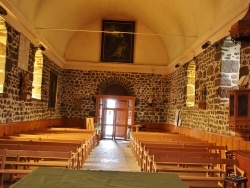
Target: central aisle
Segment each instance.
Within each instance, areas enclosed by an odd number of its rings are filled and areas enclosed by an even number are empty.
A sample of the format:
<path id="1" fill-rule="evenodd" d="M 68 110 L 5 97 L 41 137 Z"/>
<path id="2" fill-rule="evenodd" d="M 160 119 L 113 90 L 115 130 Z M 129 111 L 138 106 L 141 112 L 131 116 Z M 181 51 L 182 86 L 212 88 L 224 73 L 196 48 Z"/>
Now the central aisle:
<path id="1" fill-rule="evenodd" d="M 83 166 L 84 171 L 85 170 L 96 170 L 127 171 L 140 171 L 140 168 L 137 163 L 133 155 L 129 146 L 129 141 L 119 140 L 101 140 L 99 145 L 95 148 L 94 148 L 86 161 Z"/>

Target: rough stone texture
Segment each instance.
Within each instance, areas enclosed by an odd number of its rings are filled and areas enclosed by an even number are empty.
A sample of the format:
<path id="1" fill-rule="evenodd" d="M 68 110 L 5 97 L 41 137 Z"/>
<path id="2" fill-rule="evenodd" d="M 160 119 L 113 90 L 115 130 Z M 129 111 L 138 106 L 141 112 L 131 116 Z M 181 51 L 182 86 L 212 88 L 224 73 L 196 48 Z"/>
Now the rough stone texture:
<path id="1" fill-rule="evenodd" d="M 239 78 L 240 58 L 240 46 L 232 42 L 230 36 L 228 36 L 221 41 L 221 72 L 220 70 L 221 77 L 220 79 L 221 83 L 216 82 L 217 90 L 217 94 L 220 98 L 220 103 L 228 104 L 228 94 L 224 92 L 227 91 L 231 89 L 237 88 L 237 83 Z"/>
<path id="2" fill-rule="evenodd" d="M 214 69 L 213 65 L 211 65 L 208 67 L 207 74 L 208 76 L 212 76 L 214 73 Z"/>
<path id="3" fill-rule="evenodd" d="M 161 75 L 146 74 L 136 73 L 126 73 L 108 72 L 93 71 L 71 70 L 64 70 L 63 75 L 61 111 L 63 117 L 72 118 L 80 118 L 92 116 L 95 112 L 95 101 L 91 100 L 98 94 L 102 94 L 105 88 L 110 85 L 115 84 L 119 84 L 126 88 L 130 96 L 134 96 L 140 100 L 140 104 L 136 106 L 135 111 L 135 121 L 148 122 L 166 122 L 166 112 L 167 110 L 163 101 L 166 95 L 165 92 L 165 78 Z M 149 97 L 153 97 L 153 110 L 148 111 L 149 107 L 147 103 Z M 81 109 L 75 109 L 73 101 L 77 100 L 81 102 Z"/>
<path id="4" fill-rule="evenodd" d="M 0 123 L 16 122 L 21 121 L 26 121 L 42 119 L 47 119 L 61 117 L 60 112 L 59 104 L 55 110 L 48 109 L 48 102 L 49 74 L 51 70 L 58 73 L 59 77 L 58 80 L 58 103 L 60 103 L 61 97 L 60 95 L 61 91 L 61 74 L 62 70 L 51 61 L 48 58 L 44 57 L 43 83 L 42 90 L 42 100 L 33 99 L 25 101 L 19 99 L 22 76 L 27 72 L 18 67 L 18 53 L 19 33 L 14 29 L 10 25 L 6 24 L 7 29 L 8 33 L 8 39 L 6 59 L 6 72 L 4 89 L 4 93 L 0 97 L 0 106 L 1 108 Z M 30 83 L 32 82 L 33 76 L 33 72 L 35 49 L 31 43 L 29 54 L 28 70 L 30 74 Z"/>
<path id="5" fill-rule="evenodd" d="M 239 60 L 223 60 L 222 63 L 222 71 L 225 73 L 238 73 L 239 69 Z"/>
<path id="6" fill-rule="evenodd" d="M 175 72 L 168 76 L 167 75 L 168 82 L 173 83 L 168 86 L 168 93 L 167 97 L 169 98 L 168 103 L 165 105 L 168 109 L 168 117 L 167 122 L 172 124 L 175 122 L 176 114 L 177 110 L 181 110 L 181 114 L 182 126 L 184 126 L 202 130 L 212 132 L 229 135 L 234 135 L 234 132 L 229 130 L 228 121 L 228 110 L 227 108 L 228 100 L 226 92 L 227 92 L 226 88 L 221 89 L 221 83 L 225 81 L 232 76 L 227 74 L 223 75 L 220 71 L 219 72 L 217 67 L 220 67 L 222 60 L 222 48 L 219 46 L 223 45 L 223 41 L 218 43 L 216 48 L 209 48 L 197 57 L 196 62 L 196 75 L 195 88 L 197 93 L 199 87 L 204 86 L 206 90 L 206 98 L 205 96 L 206 107 L 205 109 L 201 109 L 196 106 L 192 107 L 185 107 L 184 102 L 181 100 L 182 98 L 179 93 L 180 90 L 185 87 L 185 82 L 182 81 L 185 80 L 185 69 L 179 69 Z M 226 98 L 221 99 L 218 95 L 217 89 L 220 89 L 221 95 Z M 177 97 L 179 100 L 175 103 L 171 103 L 173 97 Z M 231 47 L 233 45 L 226 45 Z M 221 58 L 219 58 L 219 53 Z M 231 81 L 229 85 L 231 86 Z M 219 87 L 214 87 L 217 85 Z"/>

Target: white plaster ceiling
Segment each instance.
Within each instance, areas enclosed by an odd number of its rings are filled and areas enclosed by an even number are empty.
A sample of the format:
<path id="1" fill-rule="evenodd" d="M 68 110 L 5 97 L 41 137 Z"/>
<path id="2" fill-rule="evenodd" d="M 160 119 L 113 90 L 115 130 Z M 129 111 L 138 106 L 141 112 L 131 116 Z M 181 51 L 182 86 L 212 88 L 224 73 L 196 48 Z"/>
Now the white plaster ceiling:
<path id="1" fill-rule="evenodd" d="M 183 64 L 191 60 L 196 55 L 202 52 L 201 45 L 209 40 L 213 43 L 229 34 L 230 27 L 245 15 L 250 0 L 0 0 L 0 5 L 4 7 L 9 14 L 3 18 L 19 31 L 26 35 L 34 44 L 43 44 L 47 50 L 43 52 L 59 65 L 64 68 L 74 68 L 89 70 L 107 70 L 137 72 L 150 72 L 163 74 L 167 74 L 175 70 L 174 65 L 178 63 Z M 135 21 L 135 34 L 134 63 L 131 64 L 100 62 L 101 40 L 102 20 L 106 19 L 115 20 L 124 20 Z"/>

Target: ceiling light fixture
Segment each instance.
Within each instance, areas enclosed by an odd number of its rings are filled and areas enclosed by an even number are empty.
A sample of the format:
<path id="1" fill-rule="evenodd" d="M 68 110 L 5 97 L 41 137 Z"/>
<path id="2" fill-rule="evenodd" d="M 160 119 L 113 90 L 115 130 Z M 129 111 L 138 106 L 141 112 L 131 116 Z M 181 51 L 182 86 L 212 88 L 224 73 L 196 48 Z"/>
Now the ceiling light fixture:
<path id="1" fill-rule="evenodd" d="M 47 49 L 42 45 L 41 44 L 37 47 L 42 51 L 45 51 Z"/>
<path id="2" fill-rule="evenodd" d="M 209 41 L 205 42 L 201 47 L 203 49 L 207 49 L 211 44 L 211 42 Z"/>
<path id="3" fill-rule="evenodd" d="M 0 15 L 6 16 L 7 15 L 7 11 L 1 6 L 0 7 Z"/>
<path id="4" fill-rule="evenodd" d="M 181 67 L 180 66 L 179 62 L 178 64 L 175 65 L 175 68 Z"/>

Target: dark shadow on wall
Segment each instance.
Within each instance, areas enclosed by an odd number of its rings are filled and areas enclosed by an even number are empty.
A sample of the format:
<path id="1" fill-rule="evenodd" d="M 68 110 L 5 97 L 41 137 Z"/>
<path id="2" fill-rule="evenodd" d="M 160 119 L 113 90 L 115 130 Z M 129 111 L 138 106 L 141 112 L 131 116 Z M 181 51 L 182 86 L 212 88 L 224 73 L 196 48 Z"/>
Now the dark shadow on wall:
<path id="1" fill-rule="evenodd" d="M 121 85 L 117 84 L 111 84 L 113 85 L 108 85 L 108 86 L 104 88 L 103 93 L 103 95 L 114 95 L 125 96 L 129 96 L 129 93 L 126 88 Z"/>

